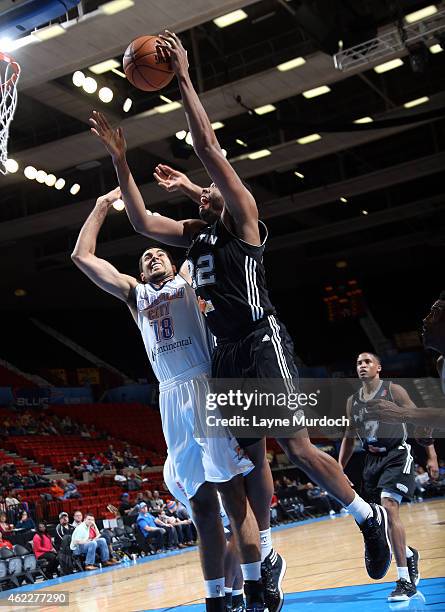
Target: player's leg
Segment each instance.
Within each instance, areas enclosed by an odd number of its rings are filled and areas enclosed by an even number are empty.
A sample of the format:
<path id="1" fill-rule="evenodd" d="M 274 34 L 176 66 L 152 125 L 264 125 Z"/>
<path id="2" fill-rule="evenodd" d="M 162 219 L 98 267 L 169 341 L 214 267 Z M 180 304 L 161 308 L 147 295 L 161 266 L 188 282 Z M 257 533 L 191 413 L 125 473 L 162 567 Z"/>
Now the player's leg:
<path id="1" fill-rule="evenodd" d="M 227 612 L 231 612 L 232 607 L 233 585 L 239 569 L 241 571 L 236 543 L 230 528 L 225 528 L 226 539 L 227 543 L 224 564 L 225 570 L 225 603 Z M 240 584 L 242 589 L 243 580 Z"/>

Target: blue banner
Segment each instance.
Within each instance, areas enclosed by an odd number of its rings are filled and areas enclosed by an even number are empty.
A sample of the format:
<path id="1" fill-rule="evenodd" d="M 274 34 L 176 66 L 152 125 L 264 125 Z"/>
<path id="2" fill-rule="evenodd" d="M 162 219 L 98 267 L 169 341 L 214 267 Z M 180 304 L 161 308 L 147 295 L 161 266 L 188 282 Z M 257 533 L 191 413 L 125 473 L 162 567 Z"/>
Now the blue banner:
<path id="1" fill-rule="evenodd" d="M 0 387 L 0 406 L 9 406 L 14 403 L 14 395 L 13 397 L 12 391 L 10 387 Z"/>
<path id="2" fill-rule="evenodd" d="M 141 384 L 139 385 L 129 385 L 111 389 L 105 394 L 104 401 L 111 402 L 138 402 L 156 407 L 158 403 L 158 386 L 154 384 Z"/>

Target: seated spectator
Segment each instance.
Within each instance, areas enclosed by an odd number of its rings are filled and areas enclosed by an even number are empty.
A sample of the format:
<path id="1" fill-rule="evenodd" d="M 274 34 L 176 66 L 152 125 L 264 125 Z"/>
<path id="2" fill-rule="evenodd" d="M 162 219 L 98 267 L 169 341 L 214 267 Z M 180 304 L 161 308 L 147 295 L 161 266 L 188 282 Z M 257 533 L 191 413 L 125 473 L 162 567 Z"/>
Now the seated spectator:
<path id="1" fill-rule="evenodd" d="M 179 538 L 177 530 L 174 524 L 174 519 L 170 521 L 162 509 L 159 516 L 155 517 L 155 522 L 156 526 L 160 527 L 166 530 L 167 550 L 174 550 L 178 548 L 184 548 L 179 542 Z"/>
<path id="2" fill-rule="evenodd" d="M 141 486 L 140 483 L 137 478 L 135 473 L 131 473 L 127 479 L 127 483 L 128 491 L 131 491 L 140 490 Z"/>
<path id="3" fill-rule="evenodd" d="M 0 533 L 5 534 L 6 534 L 13 531 L 14 526 L 8 522 L 6 513 L 1 511 L 0 516 Z"/>
<path id="4" fill-rule="evenodd" d="M 29 516 L 27 511 L 23 510 L 20 515 L 20 520 L 18 520 L 15 526 L 15 528 L 20 529 L 28 529 L 35 530 L 36 528 L 35 524 L 32 518 Z"/>
<path id="5" fill-rule="evenodd" d="M 91 455 L 89 462 L 91 466 L 94 473 L 99 473 L 104 470 L 104 466 L 102 462 L 98 456 L 96 455 Z"/>
<path id="6" fill-rule="evenodd" d="M 184 519 L 180 519 L 177 513 L 177 503 L 173 500 L 169 500 L 166 505 L 165 514 L 169 522 L 172 522 L 176 529 L 178 534 L 178 539 L 180 544 L 187 546 L 191 545 L 193 541 L 192 522 L 190 518 Z M 163 521 L 164 519 L 161 513 L 160 517 Z"/>
<path id="7" fill-rule="evenodd" d="M 56 527 L 56 530 L 54 538 L 54 545 L 56 550 L 59 551 L 62 543 L 63 538 L 68 535 L 72 535 L 74 531 L 74 527 L 69 524 L 69 515 L 65 512 L 61 512 L 59 515 L 59 523 Z"/>
<path id="8" fill-rule="evenodd" d="M 81 496 L 75 484 L 71 482 L 68 482 L 64 479 L 60 479 L 60 483 L 63 488 L 64 493 L 62 499 L 67 499 L 80 498 Z"/>
<path id="9" fill-rule="evenodd" d="M 122 493 L 121 502 L 118 508 L 119 513 L 122 519 L 124 525 L 130 526 L 134 522 L 131 516 L 133 513 L 133 511 L 137 512 L 138 508 L 134 505 L 130 503 L 129 498 L 129 493 Z"/>
<path id="10" fill-rule="evenodd" d="M 34 536 L 32 542 L 33 550 L 37 560 L 44 559 L 48 560 L 48 567 L 46 572 L 51 578 L 57 570 L 58 564 L 57 553 L 52 543 L 51 538 L 47 532 L 46 525 L 44 522 L 39 522 L 37 532 Z"/>
<path id="11" fill-rule="evenodd" d="M 1 531 L 0 532 L 0 548 L 8 548 L 9 550 L 13 550 L 13 546 L 11 542 L 9 540 L 3 539 L 3 535 Z"/>
<path id="12" fill-rule="evenodd" d="M 11 507 L 12 506 L 18 506 L 20 502 L 19 501 L 14 495 L 15 495 L 15 491 L 12 491 L 5 494 L 5 501 L 7 509 Z"/>
<path id="13" fill-rule="evenodd" d="M 126 487 L 127 479 L 125 475 L 123 475 L 122 470 L 118 469 L 114 477 L 114 481 L 121 486 L 125 488 Z"/>
<path id="14" fill-rule="evenodd" d="M 160 496 L 159 491 L 155 490 L 153 492 L 153 499 L 151 502 L 152 506 L 159 511 L 160 511 L 165 507 L 165 503 L 164 502 Z"/>
<path id="15" fill-rule="evenodd" d="M 166 533 L 166 529 L 163 528 L 156 523 L 156 518 L 148 512 L 148 508 L 146 502 L 139 503 L 139 512 L 136 523 L 137 523 L 137 527 L 145 538 L 154 544 L 156 552 L 160 552 L 163 547 L 163 537 Z"/>
<path id="16" fill-rule="evenodd" d="M 415 486 L 416 484 L 415 493 L 418 501 L 423 501 L 423 498 L 427 490 L 430 483 L 430 479 L 428 474 L 426 470 L 421 466 L 417 464 L 415 471 L 416 475 L 415 476 Z"/>
<path id="17" fill-rule="evenodd" d="M 70 464 L 70 470 L 74 477 L 81 477 L 81 476 L 86 470 L 85 468 L 76 455 L 72 460 Z"/>
<path id="18" fill-rule="evenodd" d="M 60 487 L 56 480 L 52 480 L 51 482 L 50 493 L 54 499 L 58 499 L 62 501 L 64 493 L 64 488 Z"/>
<path id="19" fill-rule="evenodd" d="M 94 521 L 94 517 L 91 513 L 87 513 L 83 522 L 75 528 L 72 537 L 70 547 L 74 555 L 86 554 L 86 561 L 85 570 L 89 571 L 97 569 L 95 565 L 96 552 L 98 552 L 102 564 L 106 566 L 115 565 L 117 561 L 110 559 L 109 550 L 106 541 L 101 535 Z"/>
<path id="20" fill-rule="evenodd" d="M 83 515 L 81 511 L 80 510 L 76 510 L 73 515 L 73 521 L 71 524 L 71 526 L 75 528 L 83 522 Z"/>
<path id="21" fill-rule="evenodd" d="M 113 445 L 110 444 L 107 451 L 106 450 L 105 455 L 111 462 L 115 459 L 114 458 L 115 453 Z"/>
<path id="22" fill-rule="evenodd" d="M 270 506 L 270 510 L 271 524 L 274 525 L 278 523 L 278 499 L 276 494 L 274 493 L 272 496 Z"/>

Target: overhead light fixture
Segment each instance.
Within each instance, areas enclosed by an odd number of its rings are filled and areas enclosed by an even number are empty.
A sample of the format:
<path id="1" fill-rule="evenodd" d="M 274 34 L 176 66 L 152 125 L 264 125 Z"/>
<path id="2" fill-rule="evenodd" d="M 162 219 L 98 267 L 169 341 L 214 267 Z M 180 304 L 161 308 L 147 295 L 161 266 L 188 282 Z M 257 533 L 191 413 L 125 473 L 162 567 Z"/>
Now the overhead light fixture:
<path id="1" fill-rule="evenodd" d="M 120 63 L 114 59 L 109 59 L 89 67 L 90 71 L 97 75 L 104 73 L 120 66 Z"/>
<path id="2" fill-rule="evenodd" d="M 181 130 L 177 132 L 176 133 L 175 135 L 178 140 L 183 140 L 185 139 L 187 135 L 187 131 L 185 130 Z"/>
<path id="3" fill-rule="evenodd" d="M 294 175 L 301 179 L 304 179 L 304 174 L 301 173 L 297 171 L 294 171 Z"/>
<path id="4" fill-rule="evenodd" d="M 217 130 L 223 128 L 225 124 L 219 121 L 215 121 L 217 122 L 213 122 L 211 125 L 213 129 L 213 130 Z"/>
<path id="5" fill-rule="evenodd" d="M 405 15 L 405 19 L 407 23 L 413 23 L 420 20 L 431 16 L 437 12 L 437 7 L 434 5 L 429 5 L 429 6 L 414 12 Z"/>
<path id="6" fill-rule="evenodd" d="M 45 179 L 45 183 L 48 187 L 52 187 L 55 185 L 56 181 L 57 180 L 55 175 L 53 174 L 48 174 Z"/>
<path id="7" fill-rule="evenodd" d="M 66 183 L 65 179 L 61 178 L 58 178 L 54 186 L 56 190 L 62 190 Z"/>
<path id="8" fill-rule="evenodd" d="M 101 11 L 107 15 L 112 15 L 127 9 L 131 7 L 135 4 L 134 0 L 114 0 L 102 5 L 100 8 Z"/>
<path id="9" fill-rule="evenodd" d="M 27 291 L 21 288 L 17 288 L 14 292 L 14 295 L 17 297 L 23 297 L 27 295 Z"/>
<path id="10" fill-rule="evenodd" d="M 263 149 L 251 153 L 247 155 L 248 159 L 253 160 L 255 160 L 271 155 L 271 151 L 268 149 Z"/>
<path id="11" fill-rule="evenodd" d="M 61 35 L 66 33 L 66 30 L 59 24 L 54 24 L 49 26 L 35 31 L 30 34 L 41 41 L 45 41 L 50 39 Z"/>
<path id="12" fill-rule="evenodd" d="M 0 39 L 0 49 L 4 52 L 12 52 L 28 45 L 33 44 L 38 42 L 38 39 L 30 34 L 27 36 L 23 37 L 13 40 L 7 37 Z"/>
<path id="13" fill-rule="evenodd" d="M 97 89 L 98 85 L 95 79 L 91 77 L 86 77 L 82 85 L 82 87 L 86 93 L 91 94 L 95 93 Z"/>
<path id="14" fill-rule="evenodd" d="M 36 177 L 37 173 L 37 169 L 31 166 L 27 166 L 24 170 L 24 175 L 27 179 L 32 180 L 34 180 Z"/>
<path id="15" fill-rule="evenodd" d="M 353 121 L 354 124 L 364 124 L 373 122 L 373 119 L 369 116 L 366 116 L 362 117 Z"/>
<path id="16" fill-rule="evenodd" d="M 72 80 L 73 84 L 77 87 L 82 87 L 84 83 L 86 78 L 85 74 L 81 71 L 76 71 L 73 73 Z"/>
<path id="17" fill-rule="evenodd" d="M 159 97 L 163 102 L 168 103 L 172 103 L 172 100 L 169 98 L 163 95 L 160 95 Z"/>
<path id="18" fill-rule="evenodd" d="M 381 64 L 374 67 L 374 71 L 379 74 L 383 73 L 401 66 L 403 65 L 403 61 L 399 58 L 397 58 Z"/>
<path id="19" fill-rule="evenodd" d="M 320 140 L 321 138 L 320 134 L 314 133 L 297 139 L 297 143 L 303 145 L 311 143 Z"/>
<path id="20" fill-rule="evenodd" d="M 280 64 L 276 67 L 278 70 L 282 72 L 294 69 L 303 65 L 307 62 L 306 61 L 303 57 L 297 57 L 295 58 Z"/>
<path id="21" fill-rule="evenodd" d="M 114 68 L 110 71 L 117 75 L 121 77 L 122 78 L 126 79 L 126 77 L 125 73 L 120 70 L 116 68 Z"/>
<path id="22" fill-rule="evenodd" d="M 170 112 L 178 109 L 181 108 L 181 104 L 179 102 L 175 101 L 176 102 L 171 102 L 163 105 L 157 106 L 156 106 L 154 110 L 159 113 L 162 114 Z"/>
<path id="23" fill-rule="evenodd" d="M 430 47 L 429 46 L 429 50 L 432 54 L 436 54 L 439 53 L 443 51 L 443 49 L 441 45 L 437 43 L 438 44 L 435 44 Z"/>
<path id="24" fill-rule="evenodd" d="M 363 215 L 368 215 L 369 214 L 367 210 L 363 210 L 361 211 Z"/>
<path id="25" fill-rule="evenodd" d="M 348 199 L 347 201 L 347 198 L 343 197 L 340 197 L 340 202 L 345 203 L 347 203 Z"/>
<path id="26" fill-rule="evenodd" d="M 72 195 L 76 195 L 80 190 L 80 185 L 77 183 L 74 183 L 70 189 L 70 194 Z"/>
<path id="27" fill-rule="evenodd" d="M 254 112 L 259 115 L 263 115 L 276 110 L 276 107 L 272 104 L 267 104 L 262 106 L 254 108 Z"/>
<path id="28" fill-rule="evenodd" d="M 330 87 L 324 85 L 302 92 L 303 96 L 308 99 L 329 93 L 331 91 Z"/>
<path id="29" fill-rule="evenodd" d="M 131 98 L 127 98 L 124 103 L 123 106 L 123 111 L 127 113 L 131 109 L 132 105 L 133 102 L 132 102 Z"/>
<path id="30" fill-rule="evenodd" d="M 11 158 L 8 158 L 5 164 L 5 168 L 8 173 L 15 173 L 19 170 L 19 165 L 17 161 Z"/>
<path id="31" fill-rule="evenodd" d="M 429 97 L 427 96 L 423 96 L 423 97 L 409 101 L 403 104 L 404 107 L 408 109 L 419 105 L 425 103 L 429 101 Z"/>
<path id="32" fill-rule="evenodd" d="M 114 201 L 112 205 L 114 209 L 120 212 L 124 210 L 125 209 L 125 205 L 122 199 L 118 199 Z"/>
<path id="33" fill-rule="evenodd" d="M 100 100 L 105 103 L 108 103 L 112 101 L 114 95 L 112 90 L 107 87 L 103 87 L 99 90 L 98 95 Z"/>
<path id="34" fill-rule="evenodd" d="M 247 14 L 244 10 L 240 9 L 226 14 L 219 17 L 213 20 L 213 22 L 216 26 L 220 28 L 224 28 L 247 18 Z"/>
<path id="35" fill-rule="evenodd" d="M 36 175 L 36 180 L 37 182 L 42 184 L 45 182 L 47 175 L 47 174 L 45 171 L 41 170 L 39 170 Z"/>
<path id="36" fill-rule="evenodd" d="M 237 138 L 235 142 L 241 146 L 246 147 L 249 146 L 242 140 Z"/>
<path id="37" fill-rule="evenodd" d="M 188 132 L 185 137 L 185 141 L 189 146 L 193 146 L 193 141 L 191 133 L 192 132 Z"/>

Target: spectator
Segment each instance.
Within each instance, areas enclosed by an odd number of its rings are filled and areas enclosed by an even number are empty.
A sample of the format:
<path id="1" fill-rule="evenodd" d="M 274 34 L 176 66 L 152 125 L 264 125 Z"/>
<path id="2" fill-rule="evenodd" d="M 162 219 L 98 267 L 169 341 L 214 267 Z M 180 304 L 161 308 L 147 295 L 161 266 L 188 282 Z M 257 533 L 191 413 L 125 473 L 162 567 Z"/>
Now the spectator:
<path id="1" fill-rule="evenodd" d="M 44 559 L 48 561 L 47 573 L 51 578 L 57 570 L 58 564 L 57 554 L 52 543 L 52 541 L 47 531 L 45 522 L 39 522 L 37 532 L 32 539 L 34 553 L 37 559 L 37 560 Z"/>
<path id="2" fill-rule="evenodd" d="M 69 523 L 69 515 L 65 512 L 61 512 L 59 515 L 59 523 L 56 528 L 54 539 L 54 545 L 57 551 L 59 551 L 62 543 L 63 538 L 68 535 L 72 535 L 74 529 Z"/>
<path id="3" fill-rule="evenodd" d="M 15 496 L 14 498 L 15 491 L 10 491 L 12 492 L 6 493 L 5 501 L 7 509 L 13 506 L 18 506 L 20 502 L 19 501 Z"/>
<path id="4" fill-rule="evenodd" d="M 26 529 L 35 530 L 36 528 L 35 524 L 33 520 L 28 514 L 27 510 L 23 510 L 20 515 L 20 520 L 16 523 L 15 527 L 18 529 Z"/>
<path id="5" fill-rule="evenodd" d="M 121 497 L 121 502 L 118 508 L 119 513 L 122 519 L 124 525 L 132 526 L 131 525 L 133 521 L 131 517 L 132 511 L 135 507 L 129 502 L 129 493 L 123 493 Z"/>
<path id="6" fill-rule="evenodd" d="M 130 473 L 128 480 L 127 478 L 127 483 L 128 491 L 131 491 L 140 490 L 141 486 L 136 477 L 136 473 Z"/>
<path id="7" fill-rule="evenodd" d="M 56 480 L 52 480 L 51 482 L 50 493 L 52 497 L 56 499 L 63 500 L 64 490 L 58 484 Z"/>
<path id="8" fill-rule="evenodd" d="M 276 494 L 274 493 L 272 496 L 270 506 L 270 510 L 271 524 L 274 525 L 278 523 L 278 499 Z"/>
<path id="9" fill-rule="evenodd" d="M 166 530 L 158 525 L 154 516 L 148 512 L 148 508 L 146 502 L 139 503 L 139 513 L 137 519 L 137 527 L 145 538 L 154 543 L 156 552 L 160 552 L 162 549 L 163 536 L 166 534 Z"/>
<path id="10" fill-rule="evenodd" d="M 0 549 L 3 548 L 8 548 L 9 550 L 13 550 L 13 546 L 11 542 L 9 540 L 3 539 L 3 535 L 1 531 L 0 532 Z"/>
<path id="11" fill-rule="evenodd" d="M 166 506 L 165 515 L 168 520 L 167 522 L 171 522 L 175 527 L 177 531 L 179 543 L 186 546 L 191 545 L 193 540 L 192 527 L 192 522 L 190 518 L 186 519 L 180 519 L 177 514 L 177 503 L 173 500 L 168 500 Z M 162 515 L 159 517 L 164 520 Z"/>
<path id="12" fill-rule="evenodd" d="M 5 512 L 1 512 L 0 515 L 0 531 L 2 534 L 6 534 L 13 531 L 13 525 L 7 522 L 7 516 Z"/>
<path id="13" fill-rule="evenodd" d="M 71 526 L 75 528 L 83 522 L 83 515 L 81 511 L 80 510 L 76 510 L 74 513 L 73 518 L 73 523 L 71 523 Z"/>
<path id="14" fill-rule="evenodd" d="M 127 480 L 126 476 L 123 475 L 121 469 L 118 469 L 114 477 L 114 481 L 121 486 L 124 487 L 126 486 Z"/>
<path id="15" fill-rule="evenodd" d="M 417 497 L 417 501 L 423 501 L 423 497 L 427 489 L 430 482 L 429 476 L 425 469 L 421 465 L 416 466 L 415 484 L 416 486 L 415 493 Z"/>
<path id="16" fill-rule="evenodd" d="M 155 490 L 154 492 L 153 490 L 153 495 L 152 506 L 159 511 L 162 511 L 165 505 L 165 504 L 161 497 L 160 496 L 159 491 Z"/>
<path id="17" fill-rule="evenodd" d="M 113 445 L 110 444 L 107 451 L 106 450 L 105 455 L 111 462 L 115 459 L 114 458 L 115 453 Z"/>
<path id="18" fill-rule="evenodd" d="M 97 569 L 95 565 L 96 550 L 99 554 L 102 564 L 106 566 L 115 565 L 117 561 L 110 559 L 109 550 L 106 541 L 101 535 L 94 521 L 94 517 L 91 513 L 87 513 L 83 522 L 75 528 L 72 537 L 70 547 L 74 555 L 86 554 L 86 560 L 85 570 L 89 571 Z"/>
<path id="19" fill-rule="evenodd" d="M 63 488 L 64 493 L 62 499 L 67 499 L 80 498 L 81 496 L 75 484 L 71 482 L 68 482 L 64 479 L 60 479 L 60 483 Z"/>

